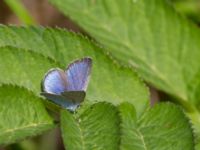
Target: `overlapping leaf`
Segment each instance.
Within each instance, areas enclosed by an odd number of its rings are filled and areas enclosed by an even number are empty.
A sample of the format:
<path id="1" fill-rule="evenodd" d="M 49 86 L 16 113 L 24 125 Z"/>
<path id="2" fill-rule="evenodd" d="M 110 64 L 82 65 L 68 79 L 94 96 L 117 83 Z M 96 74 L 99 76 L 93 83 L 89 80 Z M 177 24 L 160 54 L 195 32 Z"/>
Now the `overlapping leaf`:
<path id="1" fill-rule="evenodd" d="M 40 95 L 40 86 L 41 80 L 48 69 L 50 68 L 59 66 L 59 63 L 57 63 L 41 55 L 27 50 L 11 47 L 1 47 L 0 50 L 0 70 L 1 74 L 0 79 L 0 84 L 11 84 L 25 87 L 29 90 L 33 91 L 36 95 Z"/>
<path id="2" fill-rule="evenodd" d="M 82 57 L 88 56 L 93 59 L 93 65 L 91 77 L 87 94 L 87 99 L 91 101 L 107 101 L 118 105 L 120 102 L 127 101 L 136 105 L 138 115 L 145 109 L 148 103 L 148 93 L 146 88 L 135 73 L 129 68 L 125 68 L 114 62 L 103 53 L 101 49 L 91 42 L 81 36 L 78 36 L 72 33 L 59 29 L 50 29 L 31 27 L 33 28 L 19 27 L 10 27 L 0 26 L 0 47 L 1 45 L 0 54 L 0 62 L 1 68 L 0 72 L 2 75 L 0 78 L 0 83 L 11 83 L 25 87 L 33 91 L 37 96 L 40 92 L 40 82 L 46 71 L 53 67 L 61 67 L 63 70 L 69 62 Z"/>
<path id="3" fill-rule="evenodd" d="M 54 127 L 53 120 L 50 118 L 41 102 L 41 100 L 32 93 L 22 88 L 17 87 L 9 85 L 3 85 L 1 86 L 0 87 L 0 120 L 0 145 L 10 144 L 25 138 L 25 137 L 34 136 Z"/>
<path id="4" fill-rule="evenodd" d="M 189 122 L 188 118 L 186 118 L 181 109 L 173 104 L 167 103 L 158 104 L 154 107 L 145 112 L 138 120 L 134 122 L 135 118 L 135 111 L 133 106 L 126 103 L 119 106 L 120 114 L 122 121 L 122 132 L 123 134 L 121 142 L 121 149 L 125 150 L 129 149 L 146 150 L 178 150 L 182 149 L 187 150 L 194 150 L 194 140 L 192 131 Z"/>
<path id="5" fill-rule="evenodd" d="M 94 37 L 98 41 L 109 49 L 114 56 L 120 60 L 137 68 L 137 69 L 144 79 L 153 84 L 157 87 L 174 96 L 180 100 L 179 102 L 183 103 L 181 100 L 189 101 L 199 105 L 200 69 L 199 61 L 200 57 L 200 33 L 199 29 L 177 14 L 165 0 L 127 0 L 123 1 L 117 0 L 87 0 L 83 1 L 79 0 L 78 1 L 70 0 L 49 0 L 54 4 L 64 13 L 69 16 Z"/>
<path id="6" fill-rule="evenodd" d="M 99 103 L 87 108 L 86 108 L 81 115 L 77 117 L 73 117 L 72 114 L 63 111 L 61 121 L 62 119 L 62 128 L 63 138 L 65 145 L 66 149 L 78 149 L 85 150 L 90 149 L 103 150 L 105 149 L 114 150 L 118 149 L 123 150 L 181 150 L 179 149 L 188 150 L 194 150 L 194 141 L 192 131 L 190 126 L 189 121 L 185 116 L 180 108 L 172 104 L 160 104 L 153 108 L 145 112 L 141 117 L 137 118 L 135 109 L 133 105 L 126 103 L 121 104 L 119 107 L 119 115 L 117 112 L 117 108 L 109 104 L 103 103 Z"/>
<path id="7" fill-rule="evenodd" d="M 67 149 L 86 150 L 90 149 L 103 150 L 105 149 L 114 150 L 118 149 L 118 145 L 120 140 L 119 126 L 119 122 L 118 113 L 116 107 L 113 106 L 109 104 L 103 103 L 98 103 L 85 110 L 79 117 L 75 118 L 73 118 L 72 114 L 69 114 L 69 112 L 63 111 L 61 121 L 62 119 L 62 130 L 64 143 Z"/>

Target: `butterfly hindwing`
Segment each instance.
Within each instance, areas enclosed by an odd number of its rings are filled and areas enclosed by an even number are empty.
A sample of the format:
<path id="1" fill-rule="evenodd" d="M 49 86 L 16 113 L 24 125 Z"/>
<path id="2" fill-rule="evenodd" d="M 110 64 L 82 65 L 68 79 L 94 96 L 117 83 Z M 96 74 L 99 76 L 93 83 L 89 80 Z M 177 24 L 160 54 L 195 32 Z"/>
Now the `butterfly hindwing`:
<path id="1" fill-rule="evenodd" d="M 57 105 L 58 105 L 71 111 L 73 111 L 78 107 L 80 103 L 77 103 L 73 100 L 67 98 L 66 96 L 53 94 L 49 93 L 42 92 L 41 95 L 45 96 L 46 98 Z"/>
<path id="2" fill-rule="evenodd" d="M 67 91 L 86 91 L 88 85 L 91 69 L 92 65 L 92 61 L 91 58 L 85 58 L 75 61 L 68 66 L 66 71 L 65 71 L 67 78 Z"/>
<path id="3" fill-rule="evenodd" d="M 75 103 L 81 103 L 84 99 L 86 94 L 85 91 L 66 91 L 62 93 L 62 96 L 66 98 L 67 99 L 69 99 Z"/>

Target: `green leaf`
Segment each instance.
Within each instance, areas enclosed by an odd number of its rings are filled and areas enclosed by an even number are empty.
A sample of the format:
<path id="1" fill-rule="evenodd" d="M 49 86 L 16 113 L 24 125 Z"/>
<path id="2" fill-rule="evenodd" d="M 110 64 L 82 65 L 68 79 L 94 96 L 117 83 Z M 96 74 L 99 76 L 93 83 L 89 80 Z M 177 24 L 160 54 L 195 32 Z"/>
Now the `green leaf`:
<path id="1" fill-rule="evenodd" d="M 131 149 L 140 150 L 182 150 L 180 149 L 189 150 L 194 150 L 194 139 L 191 127 L 189 121 L 186 117 L 181 109 L 177 106 L 173 104 L 168 103 L 158 104 L 154 107 L 144 112 L 141 117 L 137 118 L 135 109 L 133 105 L 128 103 L 121 103 L 118 109 L 110 104 L 104 103 L 98 103 L 86 108 L 80 113 L 79 111 L 78 115 L 73 115 L 66 111 L 63 111 L 61 117 L 61 125 L 63 137 L 64 142 L 66 149 L 78 149 L 84 150 L 90 149 L 103 150 L 105 149 L 114 150 L 118 149 L 123 150 L 133 150 Z"/>
<path id="2" fill-rule="evenodd" d="M 188 101 L 199 104 L 200 70 L 199 60 L 200 58 L 200 33 L 199 29 L 177 14 L 165 0 L 129 0 L 123 1 L 117 0 L 87 0 L 83 1 L 79 0 L 78 1 L 70 0 L 50 0 L 53 4 L 59 8 L 62 12 L 70 17 L 99 42 L 108 48 L 116 58 L 127 64 L 130 64 L 135 67 L 144 79 L 158 88 L 178 98 L 180 103 L 186 103 L 182 101 Z M 187 108 L 189 104 L 185 105 Z"/>
<path id="3" fill-rule="evenodd" d="M 0 65 L 1 71 L 0 69 L 1 74 L 0 79 L 0 84 L 11 84 L 15 85 L 22 86 L 31 91 L 33 91 L 38 97 L 40 94 L 40 87 L 41 80 L 48 69 L 50 68 L 59 66 L 59 64 L 50 59 L 46 58 L 45 57 L 41 55 L 27 50 L 15 48 L 13 47 L 0 47 Z"/>
<path id="4" fill-rule="evenodd" d="M 29 136 L 34 136 L 54 127 L 53 120 L 50 118 L 41 102 L 41 100 L 32 93 L 23 88 L 21 88 L 9 85 L 4 85 L 0 86 L 0 104 L 1 102 L 0 108 L 1 112 L 0 113 L 0 145 L 4 145 L 13 143 L 23 139 Z"/>
<path id="5" fill-rule="evenodd" d="M 108 55 L 103 53 L 102 51 L 104 51 L 92 42 L 82 36 L 59 29 L 31 27 L 12 27 L 0 26 L 0 66 L 1 68 L 0 73 L 2 74 L 0 78 L 0 83 L 9 83 L 25 87 L 32 91 L 38 96 L 40 92 L 40 83 L 46 71 L 53 67 L 60 67 L 63 69 L 72 61 L 81 57 L 90 56 L 93 60 L 93 65 L 90 83 L 87 92 L 86 99 L 91 102 L 102 101 L 110 102 L 114 104 L 118 104 L 124 101 L 128 101 L 136 106 L 137 115 L 141 114 L 147 106 L 149 102 L 149 96 L 148 91 L 144 84 L 131 68 L 123 67 L 119 64 L 113 61 Z M 15 72 L 15 74 L 11 74 L 10 72 Z"/>
<path id="6" fill-rule="evenodd" d="M 194 139 L 193 135 L 189 121 L 184 114 L 180 108 L 173 104 L 168 103 L 158 104 L 154 107 L 145 112 L 136 122 L 135 108 L 131 105 L 127 103 L 119 105 L 119 109 L 121 118 L 121 134 L 122 132 L 120 149 L 123 150 L 135 149 L 140 150 L 184 150 L 194 150 Z"/>
<path id="7" fill-rule="evenodd" d="M 73 117 L 70 113 L 66 111 L 62 111 L 61 116 L 61 125 L 63 137 L 64 142 L 66 149 L 87 150 L 89 149 L 102 150 L 114 150 L 118 149 L 119 139 L 119 123 L 118 112 L 116 108 L 110 104 L 104 103 L 98 103 L 91 106 L 93 107 L 88 107 L 81 115 L 77 117 Z"/>
<path id="8" fill-rule="evenodd" d="M 134 66 L 143 78 L 151 84 L 173 96 L 187 110 L 192 121 L 195 126 L 195 131 L 198 132 L 198 137 L 200 137 L 200 116 L 195 107 L 199 110 L 200 82 L 200 67 L 199 63 L 200 55 L 200 32 L 198 28 L 187 20 L 176 13 L 172 7 L 164 0 L 127 0 L 123 1 L 117 0 L 87 0 L 83 1 L 63 0 L 50 0 L 53 4 L 59 8 L 63 13 L 67 15 L 76 22 L 87 32 L 110 51 L 120 62 Z"/>

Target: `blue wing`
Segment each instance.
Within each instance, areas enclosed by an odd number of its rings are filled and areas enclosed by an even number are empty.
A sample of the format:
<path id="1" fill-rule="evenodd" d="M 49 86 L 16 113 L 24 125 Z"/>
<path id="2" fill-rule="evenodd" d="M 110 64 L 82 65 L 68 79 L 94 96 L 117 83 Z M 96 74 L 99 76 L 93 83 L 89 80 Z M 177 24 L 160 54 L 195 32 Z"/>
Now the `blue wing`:
<path id="1" fill-rule="evenodd" d="M 87 57 L 76 61 L 75 61 L 69 65 L 66 71 L 65 72 L 67 76 L 67 91 L 86 91 L 88 84 L 91 70 L 92 64 L 92 59 Z"/>
<path id="2" fill-rule="evenodd" d="M 70 64 L 65 72 L 59 69 L 52 69 L 48 71 L 44 78 L 42 82 L 42 92 L 41 94 L 54 103 L 69 110 L 74 111 L 80 104 L 84 99 L 85 97 L 85 92 L 87 88 L 89 80 L 91 68 L 92 66 L 92 62 L 91 58 L 82 58 L 84 59 L 77 60 Z"/>
<path id="3" fill-rule="evenodd" d="M 42 91 L 45 92 L 55 94 L 59 94 L 67 90 L 67 85 L 66 76 L 65 72 L 59 69 L 55 68 L 50 70 L 49 70 L 45 76 L 42 82 Z"/>
<path id="4" fill-rule="evenodd" d="M 46 98 L 57 105 L 58 105 L 71 111 L 75 111 L 80 104 L 83 100 L 85 96 L 85 93 L 77 93 L 77 94 L 75 93 L 66 93 L 63 95 L 52 94 L 50 93 L 43 92 L 40 94 L 46 97 Z M 71 99 L 71 96 L 74 97 L 74 94 L 77 95 L 79 95 L 79 101 L 74 101 L 76 100 Z"/>
<path id="5" fill-rule="evenodd" d="M 67 99 L 72 101 L 74 105 L 75 104 L 79 104 L 84 100 L 86 93 L 83 91 L 67 91 L 60 94 Z"/>

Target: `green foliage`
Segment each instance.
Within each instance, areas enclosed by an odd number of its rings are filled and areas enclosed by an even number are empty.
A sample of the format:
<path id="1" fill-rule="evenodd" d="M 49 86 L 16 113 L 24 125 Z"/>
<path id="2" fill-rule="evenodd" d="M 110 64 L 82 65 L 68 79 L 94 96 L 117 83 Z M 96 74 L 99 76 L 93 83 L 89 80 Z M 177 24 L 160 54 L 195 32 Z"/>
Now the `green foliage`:
<path id="1" fill-rule="evenodd" d="M 81 36 L 78 36 L 72 33 L 59 29 L 50 29 L 31 27 L 11 27 L 1 26 L 0 29 L 0 71 L 1 75 L 0 78 L 0 85 L 9 85 L 9 84 L 17 86 L 12 90 L 14 95 L 6 99 L 2 95 L 0 102 L 6 100 L 7 104 L 2 105 L 5 109 L 9 108 L 10 101 L 12 100 L 12 106 L 17 106 L 9 109 L 11 112 L 17 111 L 21 108 L 18 104 L 19 100 L 27 99 L 25 100 L 29 102 L 24 102 L 24 108 L 30 103 L 34 94 L 35 98 L 39 97 L 40 89 L 40 83 L 46 71 L 54 67 L 60 67 L 64 69 L 69 62 L 75 59 L 86 56 L 91 56 L 94 62 L 91 79 L 87 93 L 86 101 L 90 102 L 107 101 L 117 105 L 124 101 L 128 101 L 133 104 L 136 104 L 137 115 L 140 116 L 143 111 L 147 108 L 149 101 L 149 97 L 147 89 L 142 81 L 138 77 L 131 68 L 123 67 L 119 64 L 115 63 L 109 56 L 103 53 L 101 48 L 100 48 L 93 43 Z M 2 143 L 6 144 L 14 142 L 23 138 L 23 137 L 35 135 L 32 133 L 41 133 L 42 129 L 35 129 L 30 127 L 26 131 L 22 131 L 15 133 L 11 130 L 9 136 L 10 140 L 6 139 L 2 140 Z M 31 116 L 22 116 L 17 114 L 19 120 L 19 126 L 27 126 L 20 123 L 24 122 L 28 125 L 33 123 L 29 119 L 37 117 L 33 114 L 37 112 L 42 116 L 46 116 L 43 105 L 37 108 L 33 105 L 30 109 L 34 106 L 35 112 L 32 114 L 26 114 Z M 16 120 L 10 117 L 10 119 L 6 122 L 2 122 L 2 127 L 7 126 L 7 124 L 15 125 L 12 120 Z M 16 87 L 22 87 L 34 93 L 32 95 L 28 94 L 24 89 Z M 7 89 L 3 91 L 4 87 L 0 90 L 5 96 Z M 3 111 L 1 111 L 0 115 L 4 117 Z M 2 128 L 1 132 L 6 131 L 6 129 Z M 24 96 L 25 97 L 21 99 L 20 96 Z M 5 139 L 7 136 L 2 135 Z M 41 114 L 41 110 L 45 114 Z M 47 118 L 46 122 L 48 122 Z"/>
<path id="2" fill-rule="evenodd" d="M 84 150 L 91 149 L 102 150 L 106 149 L 113 150 L 119 149 L 124 150 L 134 149 L 141 150 L 178 150 L 182 149 L 187 150 L 193 150 L 194 148 L 193 136 L 190 125 L 188 124 L 188 120 L 185 116 L 180 108 L 172 104 L 166 103 L 157 105 L 153 108 L 146 111 L 142 116 L 137 119 L 135 109 L 133 105 L 126 103 L 121 104 L 118 109 L 113 106 L 109 104 L 103 103 L 99 103 L 86 108 L 80 115 L 74 116 L 66 111 L 62 111 L 62 129 L 63 137 L 66 149 L 78 149 Z"/>
<path id="3" fill-rule="evenodd" d="M 144 116 L 139 119 L 138 124 L 138 129 L 141 133 L 143 136 L 145 142 L 146 140 L 146 147 L 153 150 L 175 150 L 186 149 L 184 150 L 194 149 L 194 141 L 190 140 L 194 138 L 193 137 L 190 125 L 188 124 L 188 120 L 184 115 L 181 110 L 181 109 L 171 104 L 161 104 L 160 106 L 158 105 L 148 111 Z"/>
<path id="4" fill-rule="evenodd" d="M 94 149 L 101 150 L 106 149 L 111 150 L 119 149 L 126 150 L 130 149 L 145 150 L 178 150 L 182 149 L 189 150 L 194 150 L 194 139 L 191 127 L 189 121 L 179 107 L 173 104 L 165 103 L 157 105 L 153 108 L 148 108 L 149 100 L 149 94 L 145 85 L 133 70 L 129 67 L 126 67 L 121 64 L 130 64 L 135 67 L 144 79 L 177 98 L 179 103 L 190 111 L 190 117 L 194 120 L 199 123 L 199 114 L 193 115 L 195 108 L 190 102 L 194 104 L 198 104 L 198 89 L 200 82 L 198 78 L 199 72 L 199 66 L 197 62 L 200 53 L 198 49 L 198 33 L 195 28 L 181 18 L 165 3 L 159 0 L 148 1 L 142 0 L 129 0 L 125 1 L 103 0 L 78 1 L 66 0 L 50 0 L 54 3 L 66 14 L 68 14 L 107 49 L 101 48 L 91 41 L 82 36 L 60 29 L 33 27 L 0 26 L 0 100 L 2 108 L 0 112 L 0 119 L 5 121 L 0 122 L 0 144 L 7 144 L 15 142 L 29 136 L 42 133 L 43 131 L 53 127 L 52 122 L 40 100 L 40 83 L 46 71 L 54 67 L 58 67 L 65 69 L 66 65 L 75 59 L 87 56 L 93 58 L 93 65 L 91 78 L 87 92 L 86 101 L 78 111 L 77 113 L 72 114 L 65 110 L 61 110 L 61 124 L 63 139 L 66 149 Z M 193 54 L 188 50 L 193 48 Z M 184 43 L 181 42 L 183 37 Z M 112 55 L 107 52 L 111 51 Z"/>
<path id="5" fill-rule="evenodd" d="M 49 116 L 46 111 L 40 99 L 30 92 L 25 89 L 10 85 L 4 85 L 0 86 L 0 104 L 1 102 L 0 109 L 0 145 L 10 144 L 25 138 L 25 137 L 32 136 L 39 134 L 40 134 L 44 131 L 45 131 L 54 127 L 53 121 Z"/>
<path id="6" fill-rule="evenodd" d="M 38 96 L 40 92 L 40 82 L 45 74 L 50 68 L 57 67 L 61 67 L 63 70 L 72 60 L 89 55 L 93 60 L 93 64 L 92 73 L 87 93 L 86 99 L 93 102 L 104 101 L 110 102 L 114 104 L 118 104 L 124 101 L 127 101 L 135 105 L 138 115 L 145 110 L 149 101 L 149 97 L 148 92 L 145 86 L 132 69 L 121 66 L 110 59 L 103 53 L 101 49 L 91 42 L 83 37 L 74 34 L 60 29 L 31 28 L 15 27 L 10 27 L 0 26 L 0 45 L 1 49 L 0 62 L 1 68 L 0 73 L 2 74 L 0 78 L 0 83 L 8 84 L 9 83 L 25 87 L 32 91 Z M 10 74 L 11 70 L 15 72 L 15 74 Z"/>
<path id="7" fill-rule="evenodd" d="M 125 150 L 131 149 L 144 150 L 178 150 L 182 149 L 187 150 L 194 149 L 194 142 L 192 141 L 193 137 L 191 129 L 187 119 L 180 108 L 172 104 L 168 103 L 159 104 L 145 112 L 136 122 L 135 120 L 135 111 L 133 106 L 126 103 L 119 106 L 120 115 L 122 122 L 121 126 L 121 130 L 122 136 L 120 149 Z"/>
<path id="8" fill-rule="evenodd" d="M 48 69 L 50 68 L 59 66 L 59 64 L 41 55 L 32 52 L 27 50 L 11 47 L 5 46 L 7 47 L 1 47 L 0 49 L 1 53 L 0 60 L 0 66 L 1 70 L 0 83 L 7 84 L 11 84 L 15 85 L 22 86 L 33 92 L 34 92 L 34 94 L 39 96 L 40 92 L 40 84 L 41 80 Z"/>
<path id="9" fill-rule="evenodd" d="M 175 6 L 176 10 L 180 12 L 181 14 L 186 16 L 193 21 L 198 24 L 200 23 L 200 17 L 199 2 L 198 0 L 170 0 L 173 4 Z"/>
<path id="10" fill-rule="evenodd" d="M 63 137 L 66 148 L 67 149 L 86 150 L 90 149 L 101 150 L 114 150 L 118 149 L 119 139 L 120 139 L 119 126 L 119 121 L 117 109 L 113 106 L 109 104 L 103 103 L 97 103 L 87 109 L 77 117 L 73 117 L 69 112 L 65 111 L 62 112 L 62 119 L 61 117 L 62 123 L 62 129 Z"/>
<path id="11" fill-rule="evenodd" d="M 69 0 L 49 0 L 54 4 L 64 13 L 69 16 L 98 41 L 109 49 L 115 57 L 125 63 L 134 66 L 145 80 L 177 98 L 181 104 L 187 101 L 197 104 L 199 104 L 199 89 L 200 85 L 199 74 L 200 67 L 199 63 L 200 53 L 199 49 L 200 47 L 200 30 L 186 20 L 177 15 L 177 14 L 165 0 L 153 0 L 149 1 L 145 0 L 128 0 L 124 1 L 106 0 L 88 0 L 84 1 L 78 0 L 79 1 Z"/>
<path id="12" fill-rule="evenodd" d="M 200 137 L 200 123 L 199 104 L 200 72 L 199 57 L 200 59 L 200 32 L 197 27 L 184 18 L 177 14 L 170 4 L 163 0 L 128 0 L 124 1 L 106 0 L 88 0 L 84 1 L 62 0 L 49 0 L 59 9 L 77 23 L 96 40 L 104 46 L 111 52 L 114 57 L 122 63 L 131 65 L 136 68 L 138 72 L 145 80 L 159 89 L 164 91 L 175 98 L 176 102 L 182 105 L 188 113 L 195 127 L 197 133 L 197 137 Z"/>

